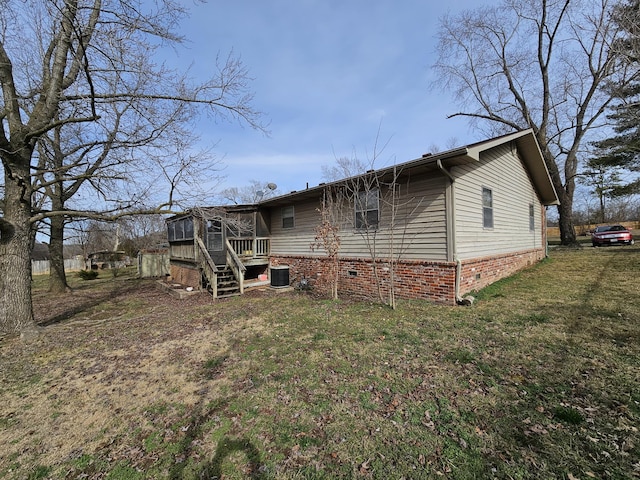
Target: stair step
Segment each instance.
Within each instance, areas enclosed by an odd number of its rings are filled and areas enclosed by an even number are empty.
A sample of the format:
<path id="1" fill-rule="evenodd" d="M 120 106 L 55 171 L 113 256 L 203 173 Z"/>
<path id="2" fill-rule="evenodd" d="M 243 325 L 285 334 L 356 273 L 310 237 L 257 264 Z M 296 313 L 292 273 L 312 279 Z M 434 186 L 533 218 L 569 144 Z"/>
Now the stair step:
<path id="1" fill-rule="evenodd" d="M 231 297 L 240 296 L 241 295 L 239 291 L 235 292 L 232 292 L 228 293 L 218 294 L 218 298 L 227 298 Z"/>
<path id="2" fill-rule="evenodd" d="M 218 269 L 215 273 L 215 280 L 216 286 L 212 285 L 211 279 L 208 278 L 203 268 L 202 271 L 202 280 L 203 284 L 208 291 L 212 293 L 215 289 L 217 298 L 237 296 L 241 295 L 240 290 L 240 285 L 233 272 L 230 268 L 222 266 L 217 266 Z"/>

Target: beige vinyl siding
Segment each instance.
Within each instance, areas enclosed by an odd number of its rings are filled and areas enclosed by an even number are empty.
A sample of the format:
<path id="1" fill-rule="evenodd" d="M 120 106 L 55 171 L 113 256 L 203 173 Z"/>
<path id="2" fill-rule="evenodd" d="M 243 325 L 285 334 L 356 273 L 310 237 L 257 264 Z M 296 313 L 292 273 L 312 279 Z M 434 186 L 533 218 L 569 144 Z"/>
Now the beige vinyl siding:
<path id="1" fill-rule="evenodd" d="M 455 178 L 456 232 L 457 257 L 462 260 L 497 254 L 540 248 L 542 244 L 541 228 L 542 214 L 541 204 L 535 192 L 525 168 L 514 150 L 507 144 L 483 153 L 479 162 L 455 168 L 451 171 Z M 493 204 L 493 228 L 483 228 L 482 191 L 483 187 L 492 190 Z M 534 230 L 530 229 L 529 206 L 534 204 Z"/>
<path id="2" fill-rule="evenodd" d="M 390 229 L 393 208 L 390 202 L 391 195 L 387 189 L 383 188 L 380 193 L 380 224 L 377 230 L 368 234 L 354 228 L 355 212 L 353 205 L 344 206 L 344 220 L 340 228 L 341 245 L 339 256 L 344 257 L 372 258 L 372 250 L 377 258 L 388 258 L 393 245 L 394 256 L 406 260 L 434 260 L 444 261 L 447 257 L 446 243 L 445 178 L 437 172 L 430 172 L 428 176 L 412 179 L 408 186 L 406 180 L 399 182 L 396 206 L 395 229 Z M 272 222 L 271 251 L 273 255 L 315 255 L 324 256 L 325 252 L 321 249 L 312 252 L 310 248 L 315 236 L 315 227 L 320 223 L 319 198 L 317 202 L 308 201 L 295 204 L 295 227 L 291 229 L 281 229 L 281 222 Z M 272 218 L 280 219 L 278 209 L 273 209 Z"/>
<path id="3" fill-rule="evenodd" d="M 282 223 L 281 208 L 277 207 L 271 210 L 271 243 L 270 250 L 272 255 L 314 255 L 310 247 L 314 240 L 315 234 L 314 228 L 320 222 L 320 215 L 317 209 L 319 206 L 319 199 L 315 201 L 296 202 L 294 205 L 294 226 L 291 228 L 282 228 Z"/>

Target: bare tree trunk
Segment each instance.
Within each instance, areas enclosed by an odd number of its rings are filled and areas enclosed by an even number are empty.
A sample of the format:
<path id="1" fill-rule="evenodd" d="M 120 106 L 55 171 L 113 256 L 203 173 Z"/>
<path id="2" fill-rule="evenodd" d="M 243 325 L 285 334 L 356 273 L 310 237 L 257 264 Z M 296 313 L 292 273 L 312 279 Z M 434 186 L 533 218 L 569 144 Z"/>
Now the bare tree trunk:
<path id="1" fill-rule="evenodd" d="M 339 259 L 337 255 L 332 260 L 333 265 L 332 284 L 331 289 L 332 287 L 332 300 L 338 300 L 338 295 L 339 273 Z"/>
<path id="2" fill-rule="evenodd" d="M 575 246 L 579 245 L 576 235 L 573 220 L 573 200 L 575 188 L 575 180 L 571 178 L 566 181 L 564 188 L 554 181 L 560 202 L 558 207 L 560 232 L 561 236 L 561 244 L 567 246 Z"/>
<path id="3" fill-rule="evenodd" d="M 561 238 L 561 244 L 567 246 L 578 244 L 573 223 L 573 199 L 575 187 L 575 182 L 574 177 L 568 178 L 565 185 L 562 179 L 559 168 L 554 157 L 547 144 L 546 133 L 537 129 L 536 136 L 540 144 L 546 146 L 541 148 L 541 150 L 560 203 L 558 210 L 559 217 L 558 221 Z M 575 174 L 575 172 L 566 172 L 570 176 Z"/>
<path id="4" fill-rule="evenodd" d="M 577 244 L 577 240 L 573 223 L 572 214 L 572 202 L 567 198 L 562 198 L 567 196 L 565 195 L 560 195 L 562 204 L 558 206 L 559 220 L 559 224 L 561 240 L 561 245 L 573 245 Z"/>
<path id="5" fill-rule="evenodd" d="M 36 331 L 31 299 L 31 253 L 32 249 L 30 216 L 31 210 L 31 188 L 29 180 L 29 156 L 27 160 L 9 164 L 9 168 L 5 168 L 5 194 L 4 215 L 0 220 L 0 333 L 27 333 Z"/>
<path id="6" fill-rule="evenodd" d="M 49 245 L 50 261 L 49 291 L 53 293 L 64 293 L 68 288 L 64 266 L 64 217 L 60 216 L 53 216 L 50 221 L 50 241 Z M 54 210 L 57 210 L 57 207 L 53 206 Z"/>
<path id="7" fill-rule="evenodd" d="M 600 190 L 602 189 L 598 190 L 599 201 L 600 213 L 600 222 L 604 223 L 605 221 L 605 196 L 602 190 Z"/>

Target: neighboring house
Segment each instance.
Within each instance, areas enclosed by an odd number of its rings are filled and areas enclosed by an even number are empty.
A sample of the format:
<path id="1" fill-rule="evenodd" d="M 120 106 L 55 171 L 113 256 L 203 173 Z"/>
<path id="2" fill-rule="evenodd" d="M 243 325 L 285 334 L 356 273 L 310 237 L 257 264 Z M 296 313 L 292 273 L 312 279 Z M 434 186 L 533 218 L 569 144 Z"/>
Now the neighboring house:
<path id="1" fill-rule="evenodd" d="M 122 251 L 112 251 L 107 250 L 94 252 L 89 254 L 86 261 L 87 269 L 94 270 L 114 268 L 123 268 L 131 263 L 129 257 L 126 256 L 126 252 Z"/>
<path id="2" fill-rule="evenodd" d="M 168 219 L 171 275 L 175 281 L 198 288 L 207 286 L 215 297 L 242 293 L 246 282 L 268 283 L 277 267 L 287 266 L 292 280 L 306 278 L 319 289 L 328 288 L 329 261 L 323 249 L 311 249 L 321 217 L 319 212 L 323 198 L 343 198 L 341 215 L 336 223 L 339 228 L 339 292 L 364 297 L 386 295 L 392 278 L 398 298 L 418 298 L 454 305 L 466 294 L 484 287 L 544 258 L 546 254 L 546 206 L 558 204 L 558 199 L 533 132 L 526 130 L 436 154 L 427 154 L 415 160 L 273 198 L 251 205 L 195 209 Z"/>

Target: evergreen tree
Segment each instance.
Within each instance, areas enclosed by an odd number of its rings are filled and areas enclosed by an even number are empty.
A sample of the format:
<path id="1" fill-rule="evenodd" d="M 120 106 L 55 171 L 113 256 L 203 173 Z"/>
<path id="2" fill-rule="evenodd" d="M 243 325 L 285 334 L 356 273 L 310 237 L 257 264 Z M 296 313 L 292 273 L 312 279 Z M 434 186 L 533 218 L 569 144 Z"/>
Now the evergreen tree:
<path id="1" fill-rule="evenodd" d="M 616 171 L 622 169 L 636 175 L 631 175 L 631 181 L 621 185 L 617 185 L 611 196 L 623 196 L 640 192 L 640 180 L 637 174 L 640 170 L 640 78 L 623 87 L 614 84 L 610 87 L 619 102 L 612 107 L 613 112 L 608 117 L 613 123 L 613 132 L 612 136 L 595 144 L 597 149 L 595 158 L 590 161 L 602 168 L 612 169 Z M 619 26 L 627 35 L 618 41 L 616 47 L 619 51 L 621 60 L 631 67 L 636 66 L 640 63 L 640 0 L 632 0 L 626 3 L 622 3 L 615 12 L 614 19 Z"/>

